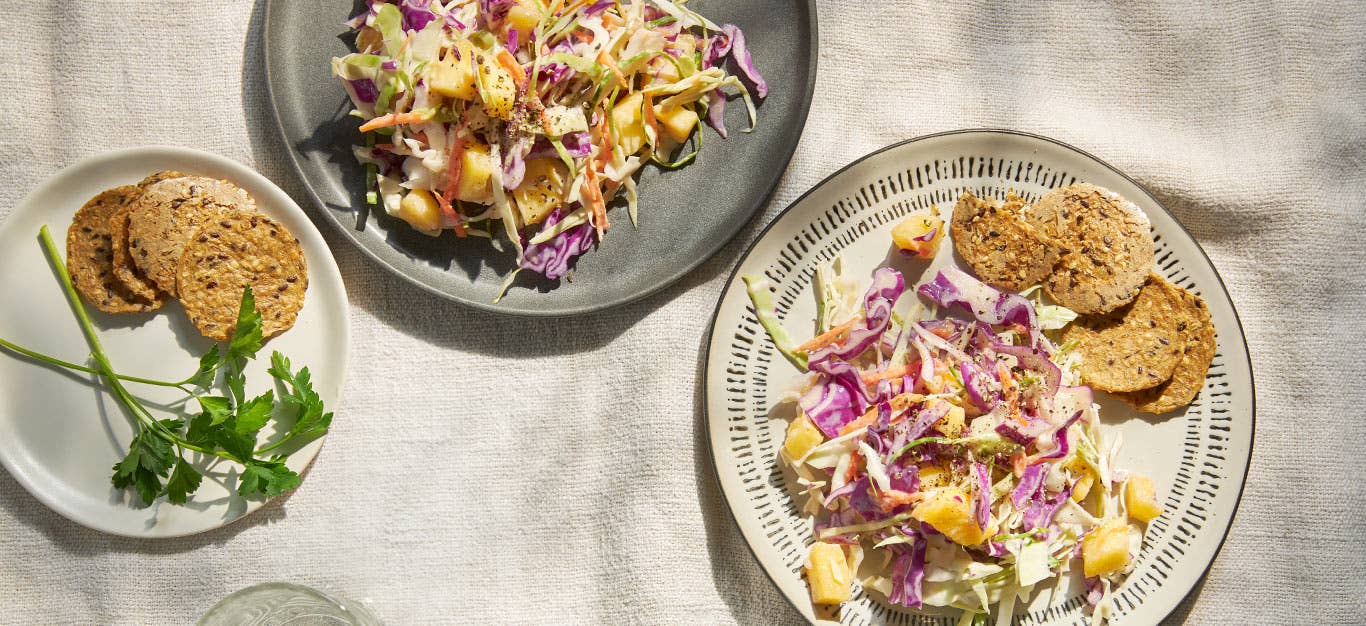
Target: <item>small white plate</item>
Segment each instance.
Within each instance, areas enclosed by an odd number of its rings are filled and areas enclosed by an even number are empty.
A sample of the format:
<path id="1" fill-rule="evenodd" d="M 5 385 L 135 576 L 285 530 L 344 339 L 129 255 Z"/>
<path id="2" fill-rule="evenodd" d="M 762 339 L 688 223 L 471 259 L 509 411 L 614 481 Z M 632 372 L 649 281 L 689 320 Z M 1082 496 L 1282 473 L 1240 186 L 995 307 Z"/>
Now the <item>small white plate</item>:
<path id="1" fill-rule="evenodd" d="M 169 169 L 233 181 L 253 196 L 261 212 L 282 222 L 302 243 L 311 278 L 304 305 L 294 328 L 270 340 L 247 370 L 248 392 L 254 396 L 272 387 L 266 370 L 272 349 L 288 355 L 295 369 L 309 365 L 316 391 L 333 412 L 345 377 L 349 340 L 348 301 L 338 268 L 324 240 L 298 205 L 266 178 L 234 160 L 196 150 L 177 147 L 137 147 L 90 157 L 61 170 L 27 196 L 0 226 L 0 282 L 8 296 L 0 300 L 0 336 L 33 350 L 72 362 L 86 363 L 90 349 L 37 236 L 43 224 L 64 253 L 67 229 L 77 208 L 102 190 L 136 182 L 152 172 Z M 221 463 L 205 476 L 199 492 L 184 506 L 173 506 L 160 499 L 147 508 L 110 484 L 112 468 L 125 454 L 133 432 L 129 416 L 93 375 L 58 370 L 0 350 L 0 463 L 36 498 L 65 517 L 95 530 L 132 537 L 174 537 L 202 532 L 228 524 L 259 508 L 264 501 L 236 496 L 237 471 L 232 463 Z M 198 334 L 176 301 L 157 311 L 138 315 L 106 315 L 87 305 L 113 366 L 122 374 L 179 381 L 195 371 L 198 356 L 214 344 Z M 129 384 L 130 390 L 152 404 L 177 400 L 184 395 L 173 389 Z M 302 473 L 322 445 L 318 439 L 291 455 L 287 466 Z M 272 441 L 270 426 L 261 435 L 261 441 Z M 339 413 L 333 427 L 345 421 Z"/>
<path id="2" fill-rule="evenodd" d="M 852 624 L 953 624 L 957 618 L 921 615 L 856 588 L 852 600 L 833 613 L 815 614 L 801 570 L 811 539 L 811 523 L 800 515 L 791 474 L 783 471 L 776 458 L 793 407 L 776 405 L 777 389 L 785 389 L 799 374 L 774 348 L 755 318 L 739 275 L 766 274 L 775 286 L 778 316 L 797 338 L 814 331 L 815 303 L 809 280 L 816 264 L 843 254 L 846 274 L 866 281 L 876 267 L 889 264 L 903 272 L 909 290 L 934 276 L 939 267 L 956 264 L 950 240 L 932 262 L 909 260 L 892 251 L 890 231 L 907 214 L 937 209 L 947 221 L 958 193 L 967 188 L 980 196 L 1000 199 L 1012 188 L 1031 201 L 1052 188 L 1088 181 L 1119 193 L 1145 210 L 1152 224 L 1157 253 L 1156 272 L 1206 298 L 1217 333 L 1218 351 L 1198 399 L 1184 411 L 1159 417 L 1140 414 L 1100 393 L 1101 417 L 1106 436 L 1124 436 L 1118 466 L 1153 477 L 1165 513 L 1151 523 L 1133 571 L 1116 592 L 1114 626 L 1156 624 L 1178 604 L 1207 569 L 1221 545 L 1237 507 L 1251 454 L 1255 410 L 1250 363 L 1237 314 L 1214 268 L 1189 233 L 1142 187 L 1110 166 L 1081 151 L 1050 139 L 1012 131 L 970 130 L 926 136 L 884 148 L 845 167 L 796 200 L 765 231 L 741 259 L 722 294 L 707 342 L 705 400 L 708 440 L 723 493 L 748 545 L 781 592 L 807 619 Z M 1038 625 L 1087 624 L 1083 600 L 1076 592 L 1051 596 L 1045 590 L 1011 622 Z"/>

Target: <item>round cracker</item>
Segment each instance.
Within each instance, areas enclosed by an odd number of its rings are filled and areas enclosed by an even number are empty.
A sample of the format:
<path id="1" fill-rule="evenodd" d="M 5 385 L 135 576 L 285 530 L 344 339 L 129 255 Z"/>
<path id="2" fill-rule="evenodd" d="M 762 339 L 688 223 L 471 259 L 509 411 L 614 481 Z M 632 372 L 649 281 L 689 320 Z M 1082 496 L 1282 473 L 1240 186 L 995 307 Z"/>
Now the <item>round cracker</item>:
<path id="1" fill-rule="evenodd" d="M 1074 342 L 1082 360 L 1079 368 L 1083 382 L 1099 389 L 1112 392 L 1126 392 L 1152 388 L 1169 380 L 1185 351 L 1184 337 L 1178 329 L 1193 325 L 1198 320 L 1183 300 L 1181 291 L 1156 274 L 1151 274 L 1132 303 L 1107 315 L 1080 317 L 1067 327 L 1062 336 L 1064 343 Z"/>
<path id="2" fill-rule="evenodd" d="M 163 180 L 184 177 L 186 174 L 173 170 L 162 170 L 149 175 L 137 183 L 137 192 L 125 205 L 110 218 L 111 243 L 113 254 L 113 271 L 115 278 L 130 291 L 147 300 L 164 301 L 166 294 L 141 272 L 133 261 L 128 249 L 128 230 L 129 214 L 135 201 L 150 186 Z"/>
<path id="3" fill-rule="evenodd" d="M 148 187 L 158 182 L 175 178 L 180 178 L 187 177 L 187 174 L 174 170 L 163 170 L 152 173 L 137 183 L 140 190 L 144 190 Z"/>
<path id="4" fill-rule="evenodd" d="M 191 320 L 204 336 L 220 341 L 227 341 L 235 327 L 244 288 L 250 286 L 253 291 L 257 310 L 262 314 L 264 337 L 273 336 L 291 327 L 303 305 L 308 282 L 306 261 L 300 243 L 284 226 L 264 215 L 238 212 L 222 215 L 195 234 L 185 249 L 178 265 L 177 282 L 181 289 L 180 299 Z"/>
<path id="5" fill-rule="evenodd" d="M 161 290 L 138 270 L 132 261 L 127 245 L 128 239 L 129 204 L 125 203 L 124 207 L 115 212 L 110 218 L 109 225 L 111 236 L 111 269 L 114 277 L 126 290 L 142 299 L 154 302 L 159 306 L 164 303 L 167 294 Z"/>
<path id="6" fill-rule="evenodd" d="M 205 224 L 216 220 L 223 214 L 254 210 L 254 203 L 246 192 L 229 182 L 200 177 L 182 177 L 162 180 L 148 186 L 130 208 L 128 232 L 130 253 L 135 264 L 159 289 L 177 296 L 176 279 L 177 265 L 190 238 Z"/>
<path id="7" fill-rule="evenodd" d="M 119 211 L 137 192 L 136 186 L 128 185 L 107 190 L 90 199 L 77 211 L 67 233 L 67 268 L 75 287 L 90 304 L 107 313 L 130 313 L 150 311 L 161 306 L 162 301 L 142 298 L 124 287 L 113 275 L 113 234 L 110 229 L 110 217 Z"/>
<path id="8" fill-rule="evenodd" d="M 1119 398 L 1140 411 L 1158 414 L 1169 412 L 1190 404 L 1204 386 L 1206 375 L 1217 350 L 1216 332 L 1204 301 L 1198 296 L 1181 289 L 1182 298 L 1195 322 L 1177 326 L 1185 339 L 1185 346 L 1182 358 L 1168 381 L 1152 388 L 1135 392 L 1115 394 Z"/>
<path id="9" fill-rule="evenodd" d="M 1048 295 L 1058 303 L 1082 314 L 1097 314 L 1110 312 L 1130 302 L 1137 296 L 1154 264 L 1155 252 L 1147 217 L 1137 206 L 1111 191 L 1089 184 L 1081 183 L 1053 190 L 1023 212 L 1024 220 L 1068 251 L 1061 257 L 1043 284 Z"/>
<path id="10" fill-rule="evenodd" d="M 1019 291 L 1038 283 L 1050 274 L 1060 254 L 1059 247 L 1019 216 L 1025 205 L 1024 200 L 1012 192 L 1007 195 L 1006 203 L 1000 206 L 988 199 L 981 199 L 966 190 L 959 197 L 954 209 L 950 230 L 955 249 L 980 280 L 988 284 L 1013 291 Z"/>

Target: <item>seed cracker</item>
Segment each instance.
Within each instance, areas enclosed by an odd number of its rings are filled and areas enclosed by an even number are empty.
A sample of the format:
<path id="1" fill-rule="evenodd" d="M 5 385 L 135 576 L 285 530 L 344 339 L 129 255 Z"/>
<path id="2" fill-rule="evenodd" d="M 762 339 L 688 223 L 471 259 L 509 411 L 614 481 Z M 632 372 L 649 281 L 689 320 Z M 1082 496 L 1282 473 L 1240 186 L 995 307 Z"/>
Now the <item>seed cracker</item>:
<path id="1" fill-rule="evenodd" d="M 235 326 L 243 291 L 248 286 L 252 287 L 257 309 L 262 315 L 264 337 L 273 336 L 291 327 L 303 305 L 308 281 L 306 261 L 300 243 L 286 228 L 271 218 L 255 213 L 236 212 L 220 215 L 218 219 L 207 224 L 192 237 L 178 263 L 177 278 L 182 303 L 191 320 L 203 335 L 219 341 L 227 341 Z"/>

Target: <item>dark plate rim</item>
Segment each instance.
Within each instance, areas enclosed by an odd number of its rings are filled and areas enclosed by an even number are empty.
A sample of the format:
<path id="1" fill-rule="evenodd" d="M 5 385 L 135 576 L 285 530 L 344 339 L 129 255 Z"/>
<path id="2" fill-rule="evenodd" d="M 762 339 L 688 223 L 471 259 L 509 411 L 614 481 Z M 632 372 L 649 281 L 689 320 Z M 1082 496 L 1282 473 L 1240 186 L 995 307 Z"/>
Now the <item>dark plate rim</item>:
<path id="1" fill-rule="evenodd" d="M 302 184 L 312 203 L 332 226 L 342 233 L 347 240 L 373 262 L 407 282 L 443 299 L 486 312 L 531 318 L 557 318 L 592 313 L 628 304 L 646 298 L 672 285 L 715 256 L 754 220 L 768 203 L 788 168 L 804 133 L 816 84 L 819 55 L 819 27 L 816 0 L 806 0 L 806 18 L 811 26 L 811 36 L 807 46 L 809 68 L 797 122 L 798 133 L 784 157 L 783 173 L 775 177 L 763 194 L 749 209 L 744 221 L 730 234 L 716 239 L 706 252 L 678 266 L 677 270 L 655 284 L 629 295 L 588 305 L 562 308 L 522 308 L 493 304 L 446 292 L 389 262 L 360 241 L 359 231 L 349 228 L 330 211 L 305 175 L 298 153 L 287 141 L 279 101 L 276 96 L 271 44 L 263 46 L 267 98 L 277 134 L 286 143 L 285 148 L 293 172 Z M 273 7 L 282 0 L 265 0 L 262 32 L 267 41 L 271 41 Z"/>
<path id="2" fill-rule="evenodd" d="M 719 313 L 730 285 L 735 281 L 739 269 L 772 228 L 812 193 L 854 166 L 874 156 L 901 146 L 943 136 L 978 133 L 993 133 L 1026 137 L 1051 143 L 1091 159 L 1132 183 L 1171 219 L 1192 242 L 1214 273 L 1224 297 L 1228 300 L 1244 347 L 1243 355 L 1247 365 L 1251 395 L 1251 435 L 1249 440 L 1248 461 L 1245 465 L 1232 512 L 1214 553 L 1195 584 L 1183 594 L 1181 599 L 1162 619 L 1169 615 L 1194 592 L 1200 581 L 1204 580 L 1223 547 L 1236 519 L 1255 450 L 1256 428 L 1256 403 L 1255 380 L 1245 332 L 1235 304 L 1219 271 L 1192 233 L 1152 193 L 1148 188 L 1109 163 L 1071 144 L 1039 134 L 1002 128 L 966 128 L 922 135 L 893 143 L 874 150 L 843 166 L 814 185 L 793 201 L 768 223 L 737 259 L 733 268 L 723 283 L 704 338 L 702 358 L 702 410 L 700 427 L 705 430 L 709 427 L 707 373 L 710 369 L 711 345 Z M 745 537 L 730 503 L 730 497 L 719 475 L 719 464 L 711 438 L 708 434 L 704 437 L 711 462 L 712 478 L 720 492 L 734 529 L 740 534 L 751 555 L 782 598 L 800 615 L 806 615 L 781 589 Z"/>

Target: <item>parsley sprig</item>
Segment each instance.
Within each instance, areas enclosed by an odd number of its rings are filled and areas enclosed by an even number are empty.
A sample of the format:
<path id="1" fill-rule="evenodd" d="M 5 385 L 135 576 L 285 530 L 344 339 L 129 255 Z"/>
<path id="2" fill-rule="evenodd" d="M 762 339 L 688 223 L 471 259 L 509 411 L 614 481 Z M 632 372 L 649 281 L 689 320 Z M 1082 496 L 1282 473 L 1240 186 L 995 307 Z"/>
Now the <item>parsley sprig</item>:
<path id="1" fill-rule="evenodd" d="M 112 482 L 116 488 L 132 490 L 144 506 L 163 496 L 172 504 L 184 504 L 199 488 L 204 476 L 197 461 L 221 459 L 242 466 L 236 493 L 245 497 L 273 497 L 299 485 L 300 477 L 285 464 L 288 452 L 327 433 L 333 416 L 313 389 L 308 367 L 294 371 L 288 358 L 274 350 L 268 372 L 275 380 L 279 395 L 273 390 L 251 398 L 246 397 L 246 364 L 255 359 L 263 344 L 262 320 L 250 286 L 244 290 L 234 331 L 226 345 L 216 345 L 200 357 L 197 370 L 183 381 L 166 381 L 123 375 L 114 370 L 46 226 L 40 229 L 41 243 L 63 284 L 68 299 L 91 348 L 92 367 L 53 358 L 0 338 L 0 347 L 25 357 L 68 369 L 99 375 L 134 422 L 135 433 L 125 457 L 113 467 Z M 126 387 L 126 383 L 178 388 L 199 406 L 198 414 L 159 418 Z M 268 423 L 293 420 L 288 430 L 274 442 L 262 445 L 257 438 Z"/>

